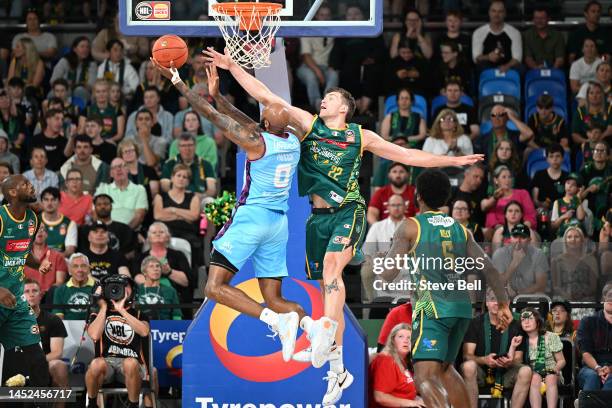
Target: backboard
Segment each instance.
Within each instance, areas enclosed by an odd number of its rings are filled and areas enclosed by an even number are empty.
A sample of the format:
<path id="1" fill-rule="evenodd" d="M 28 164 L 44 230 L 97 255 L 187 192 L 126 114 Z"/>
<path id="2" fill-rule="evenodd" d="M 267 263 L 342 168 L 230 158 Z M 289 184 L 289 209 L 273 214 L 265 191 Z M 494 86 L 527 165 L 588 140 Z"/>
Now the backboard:
<path id="1" fill-rule="evenodd" d="M 317 20 L 315 16 L 323 2 L 322 0 L 268 0 L 266 1 L 282 4 L 280 28 L 276 37 L 369 37 L 379 35 L 382 31 L 383 0 L 336 0 L 326 2 L 333 7 L 331 19 Z M 235 0 L 174 0 L 170 1 L 142 0 L 119 0 L 119 19 L 121 32 L 130 36 L 160 36 L 166 34 L 175 34 L 181 36 L 204 37 L 220 37 L 221 33 L 214 20 L 212 7 L 214 3 L 231 2 Z M 346 7 L 350 4 L 357 4 L 363 9 L 363 20 L 345 20 Z"/>

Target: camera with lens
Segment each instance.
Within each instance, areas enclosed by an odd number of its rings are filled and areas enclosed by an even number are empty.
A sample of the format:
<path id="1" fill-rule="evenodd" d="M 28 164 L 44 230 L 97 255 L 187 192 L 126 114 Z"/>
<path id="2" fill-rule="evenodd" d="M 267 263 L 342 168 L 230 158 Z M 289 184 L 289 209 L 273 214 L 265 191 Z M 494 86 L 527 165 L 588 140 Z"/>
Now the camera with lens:
<path id="1" fill-rule="evenodd" d="M 101 288 L 101 294 L 96 294 L 95 292 L 97 288 L 94 288 L 92 295 L 93 303 L 97 303 L 99 299 L 104 299 L 107 303 L 112 304 L 111 301 L 119 302 L 125 297 L 127 287 L 131 286 L 132 290 L 131 294 L 126 301 L 126 305 L 130 304 L 133 300 L 135 293 L 135 283 L 131 278 L 124 275 L 120 275 L 108 275 L 100 279 L 98 284 Z"/>

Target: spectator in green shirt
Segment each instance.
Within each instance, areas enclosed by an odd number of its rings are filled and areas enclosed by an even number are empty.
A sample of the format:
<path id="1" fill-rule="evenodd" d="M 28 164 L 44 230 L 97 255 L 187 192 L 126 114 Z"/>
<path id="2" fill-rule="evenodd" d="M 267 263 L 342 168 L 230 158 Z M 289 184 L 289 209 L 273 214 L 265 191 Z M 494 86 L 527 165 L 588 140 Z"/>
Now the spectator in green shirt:
<path id="1" fill-rule="evenodd" d="M 572 122 L 572 138 L 575 143 L 580 146 L 588 141 L 587 136 L 587 130 L 592 124 L 596 124 L 605 129 L 602 138 L 604 139 L 612 135 L 612 105 L 608 104 L 604 99 L 604 92 L 601 84 L 594 82 L 590 82 L 587 92 L 586 105 L 578 107 L 574 114 Z"/>
<path id="2" fill-rule="evenodd" d="M 53 305 L 70 305 L 87 306 L 92 292 L 95 281 L 90 274 L 90 265 L 88 257 L 81 253 L 75 253 L 69 259 L 68 266 L 70 278 L 65 284 L 58 287 L 54 290 L 53 301 Z M 61 318 L 67 320 L 85 320 L 87 317 L 87 307 L 82 308 L 66 309 L 53 309 L 53 313 L 57 314 Z"/>
<path id="3" fill-rule="evenodd" d="M 185 113 L 182 124 L 182 132 L 186 132 L 191 134 L 195 137 L 196 143 L 195 153 L 197 157 L 201 158 L 207 161 L 212 165 L 213 169 L 217 169 L 218 155 L 217 146 L 213 136 L 205 133 L 202 127 L 200 116 L 195 111 L 189 111 Z M 168 157 L 173 158 L 179 155 L 179 148 L 178 150 L 179 139 L 175 139 L 170 146 Z"/>
<path id="4" fill-rule="evenodd" d="M 160 280 L 162 273 L 162 265 L 158 258 L 152 256 L 148 256 L 141 262 L 141 272 L 145 278 L 145 284 L 138 285 L 137 298 L 137 302 L 142 305 L 175 304 L 179 303 L 178 295 L 175 289 L 171 286 L 161 285 Z M 150 309 L 142 308 L 141 310 L 152 320 L 182 320 L 182 311 L 178 308 L 168 309 Z"/>
<path id="5" fill-rule="evenodd" d="M 563 36 L 559 31 L 550 28 L 548 12 L 544 6 L 536 6 L 533 13 L 533 27 L 523 32 L 523 52 L 524 62 L 527 67 L 531 69 L 554 68 L 564 68 L 565 44 Z"/>

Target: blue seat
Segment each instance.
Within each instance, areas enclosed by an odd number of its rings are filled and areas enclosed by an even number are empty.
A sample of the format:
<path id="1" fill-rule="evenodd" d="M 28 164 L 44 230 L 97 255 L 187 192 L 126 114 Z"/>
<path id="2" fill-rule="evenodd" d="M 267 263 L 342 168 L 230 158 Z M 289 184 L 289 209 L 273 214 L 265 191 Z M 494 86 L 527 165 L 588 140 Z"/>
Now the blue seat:
<path id="1" fill-rule="evenodd" d="M 542 94 L 547 93 L 555 99 L 566 100 L 567 91 L 565 85 L 553 80 L 541 79 L 531 82 L 526 88 L 526 97 L 529 98 L 534 96 L 538 96 Z"/>
<path id="2" fill-rule="evenodd" d="M 412 106 L 412 112 L 416 112 L 420 114 L 423 119 L 427 120 L 427 101 L 423 96 L 419 95 L 414 95 L 414 100 Z M 387 97 L 385 101 L 385 116 L 389 114 L 398 110 L 397 99 L 397 95 L 392 95 Z"/>
<path id="3" fill-rule="evenodd" d="M 86 102 L 82 99 L 79 97 L 72 96 L 71 100 L 72 104 L 73 104 L 78 107 L 80 111 L 84 111 L 84 110 L 86 106 Z"/>
<path id="4" fill-rule="evenodd" d="M 499 94 L 512 96 L 519 100 L 520 100 L 520 85 L 518 85 L 512 81 L 510 81 L 503 79 L 494 79 L 496 80 L 491 80 L 484 83 L 481 88 L 479 97 L 482 98 L 490 95 L 494 95 Z"/>
<path id="5" fill-rule="evenodd" d="M 479 92 L 483 84 L 491 80 L 500 79 L 504 79 L 513 82 L 520 87 L 521 82 L 520 78 L 520 74 L 515 70 L 509 70 L 505 72 L 502 72 L 497 69 L 486 69 L 480 74 L 479 83 Z"/>
<path id="6" fill-rule="evenodd" d="M 552 68 L 550 69 L 533 69 L 526 72 L 525 79 L 525 93 L 527 93 L 527 89 L 531 82 L 544 79 L 549 80 L 555 81 L 566 86 L 566 82 L 565 73 L 559 69 Z"/>
<path id="7" fill-rule="evenodd" d="M 578 151 L 575 159 L 576 160 L 575 165 L 574 171 L 579 172 L 584 162 L 584 157 L 582 151 Z"/>

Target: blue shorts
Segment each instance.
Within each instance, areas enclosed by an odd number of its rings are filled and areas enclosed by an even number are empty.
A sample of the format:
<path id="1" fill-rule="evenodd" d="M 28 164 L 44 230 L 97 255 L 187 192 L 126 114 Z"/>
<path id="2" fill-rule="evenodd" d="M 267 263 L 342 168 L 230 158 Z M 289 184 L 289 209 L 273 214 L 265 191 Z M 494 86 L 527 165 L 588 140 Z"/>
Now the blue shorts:
<path id="1" fill-rule="evenodd" d="M 214 251 L 221 253 L 237 270 L 241 270 L 248 259 L 252 259 L 256 278 L 280 278 L 288 276 L 288 272 L 286 264 L 286 251 L 288 239 L 288 222 L 286 213 L 252 205 L 244 205 L 237 208 L 231 218 L 219 233 L 213 242 Z"/>

